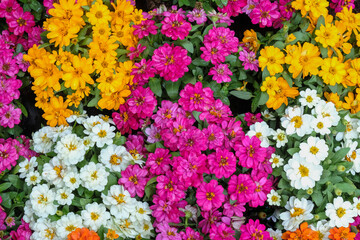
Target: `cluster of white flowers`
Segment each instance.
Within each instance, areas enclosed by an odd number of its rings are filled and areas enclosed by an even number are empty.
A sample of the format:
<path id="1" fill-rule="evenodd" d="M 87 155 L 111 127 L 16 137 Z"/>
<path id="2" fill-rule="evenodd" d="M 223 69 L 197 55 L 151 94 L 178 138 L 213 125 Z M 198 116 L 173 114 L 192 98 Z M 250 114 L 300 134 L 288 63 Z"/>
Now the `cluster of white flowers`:
<path id="1" fill-rule="evenodd" d="M 61 240 L 77 228 L 85 227 L 97 232 L 102 225 L 106 228 L 114 230 L 119 235 L 124 238 L 134 238 L 138 236 L 145 238 L 151 237 L 152 225 L 150 219 L 151 211 L 147 203 L 143 203 L 138 201 L 119 185 L 109 185 L 108 180 L 109 175 L 114 172 L 120 173 L 129 165 L 135 161 L 125 147 L 113 144 L 115 133 L 115 129 L 111 120 L 103 116 L 94 116 L 78 115 L 69 117 L 69 123 L 74 121 L 83 126 L 84 131 L 81 137 L 74 133 L 72 127 L 44 127 L 33 135 L 34 143 L 34 149 L 39 152 L 53 157 L 35 157 L 20 163 L 20 177 L 25 178 L 26 184 L 33 187 L 29 199 L 26 203 L 24 218 L 34 232 L 30 239 L 43 240 Z M 82 199 L 84 191 L 91 192 L 97 191 L 98 198 L 89 199 L 89 197 Z M 86 156 L 93 154 L 92 148 L 96 145 L 99 156 L 90 161 Z M 78 208 L 77 214 L 68 210 L 72 205 Z M 56 221 L 48 220 L 51 215 L 61 217 Z"/>
<path id="2" fill-rule="evenodd" d="M 273 168 L 278 170 L 278 176 L 286 176 L 283 181 L 288 182 L 293 189 L 286 189 L 272 190 L 267 196 L 267 202 L 273 206 L 281 206 L 284 191 L 293 191 L 300 199 L 290 195 L 287 203 L 277 219 L 281 219 L 285 230 L 295 231 L 303 221 L 314 221 L 309 227 L 321 233 L 325 240 L 329 233 L 329 229 L 333 227 L 348 227 L 360 213 L 360 200 L 356 197 L 344 200 L 341 189 L 334 192 L 337 196 L 331 202 L 326 204 L 325 210 L 325 216 L 321 217 L 319 221 L 315 221 L 312 211 L 315 205 L 310 199 L 302 198 L 305 189 L 308 196 L 312 194 L 315 188 L 319 189 L 317 182 L 321 180 L 322 174 L 326 169 L 328 175 L 335 171 L 341 171 L 346 168 L 340 164 L 331 167 L 336 170 L 330 170 L 329 165 L 333 161 L 332 156 L 342 149 L 346 148 L 351 149 L 341 161 L 353 163 L 346 173 L 356 174 L 360 172 L 360 147 L 359 143 L 360 131 L 360 120 L 354 115 L 339 113 L 333 103 L 322 100 L 317 94 L 316 90 L 307 89 L 301 92 L 298 99 L 299 105 L 287 107 L 280 120 L 281 127 L 277 129 L 270 129 L 267 121 L 253 124 L 250 128 L 250 136 L 257 136 L 270 145 L 277 148 L 276 153 L 272 154 L 269 160 Z M 277 239 L 281 236 L 279 232 L 269 229 L 271 236 Z M 266 119 L 273 119 L 270 112 L 264 112 L 262 116 Z M 336 136 L 336 141 L 329 136 Z M 334 191 L 336 186 L 334 182 Z"/>

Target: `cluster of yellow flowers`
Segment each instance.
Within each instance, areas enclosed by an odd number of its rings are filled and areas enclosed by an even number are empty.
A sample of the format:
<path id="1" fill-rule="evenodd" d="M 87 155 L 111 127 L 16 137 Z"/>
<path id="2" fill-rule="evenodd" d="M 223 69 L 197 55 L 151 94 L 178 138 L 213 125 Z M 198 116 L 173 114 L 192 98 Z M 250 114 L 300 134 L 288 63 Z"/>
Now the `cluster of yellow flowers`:
<path id="1" fill-rule="evenodd" d="M 132 69 L 134 65 L 134 61 L 119 61 L 119 57 L 127 50 L 120 51 L 122 46 L 128 49 L 137 45 L 138 40 L 133 34 L 132 24 L 138 24 L 143 20 L 142 11 L 137 9 L 128 0 L 119 0 L 106 6 L 102 0 L 96 0 L 93 4 L 86 0 L 60 0 L 59 3 L 54 3 L 54 8 L 49 10 L 50 17 L 44 23 L 44 28 L 47 32 L 49 43 L 44 49 L 37 45 L 30 49 L 24 59 L 30 63 L 29 72 L 34 79 L 32 88 L 36 95 L 36 106 L 44 110 L 44 118 L 48 121 L 48 125 L 53 126 L 66 124 L 66 118 L 79 109 L 79 105 L 88 103 L 88 106 L 97 106 L 103 109 L 118 110 L 120 105 L 125 102 L 125 98 L 131 94 L 130 88 L 133 83 Z"/>
<path id="2" fill-rule="evenodd" d="M 284 75 L 284 71 L 291 73 L 293 79 L 301 78 L 302 83 L 297 85 L 298 87 L 307 86 L 303 84 L 306 78 L 317 76 L 322 80 L 318 82 L 324 86 L 324 95 L 327 100 L 332 102 L 337 106 L 338 110 L 346 109 L 353 113 L 360 112 L 360 58 L 355 58 L 355 46 L 360 47 L 360 36 L 359 32 L 360 24 L 360 13 L 353 13 L 351 8 L 344 7 L 342 11 L 336 14 L 336 19 L 327 12 L 328 1 L 324 0 L 311 1 L 299 0 L 292 1 L 292 7 L 301 11 L 301 15 L 309 20 L 306 32 L 315 38 L 302 44 L 298 40 L 296 44 L 289 44 L 296 39 L 294 35 L 290 34 L 287 41 L 288 45 L 282 49 L 272 46 L 268 46 L 260 51 L 259 65 L 263 71 L 266 67 L 271 77 L 274 76 Z M 284 96 L 295 98 L 299 93 L 294 90 L 290 92 L 284 93 L 283 89 L 278 87 L 280 78 L 268 77 L 262 84 L 261 91 L 267 92 L 269 96 L 267 106 L 276 109 L 280 107 L 283 102 L 287 105 L 287 97 L 285 101 Z M 294 83 L 286 81 L 291 85 Z M 285 87 L 289 90 L 290 86 Z"/>

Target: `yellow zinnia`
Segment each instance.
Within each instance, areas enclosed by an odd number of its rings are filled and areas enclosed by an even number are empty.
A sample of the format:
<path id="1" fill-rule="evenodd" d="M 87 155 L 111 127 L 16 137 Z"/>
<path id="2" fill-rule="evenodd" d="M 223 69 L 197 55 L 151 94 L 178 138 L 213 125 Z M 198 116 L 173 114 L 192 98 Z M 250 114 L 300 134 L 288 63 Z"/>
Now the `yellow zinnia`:
<path id="1" fill-rule="evenodd" d="M 290 65 L 289 72 L 292 73 L 292 77 L 295 78 L 303 71 L 303 78 L 309 75 L 318 75 L 318 68 L 322 63 L 323 59 L 320 56 L 320 52 L 318 47 L 310 43 L 305 42 L 302 47 L 299 42 L 297 46 L 287 46 L 286 50 L 288 54 L 285 58 L 285 62 Z"/>
<path id="2" fill-rule="evenodd" d="M 131 3 L 130 1 L 124 0 L 117 0 L 116 2 L 116 6 L 113 2 L 112 5 L 116 11 L 112 12 L 111 11 L 112 20 L 111 25 L 127 25 L 130 23 L 134 9 L 134 7 Z"/>
<path id="3" fill-rule="evenodd" d="M 275 95 L 277 90 L 279 90 L 279 86 L 277 84 L 277 78 L 275 77 L 266 77 L 264 82 L 263 82 L 261 87 L 261 91 L 265 92 L 266 91 L 270 97 L 270 95 Z"/>
<path id="4" fill-rule="evenodd" d="M 325 83 L 334 86 L 337 82 L 338 84 L 342 83 L 343 79 L 346 75 L 345 64 L 339 61 L 337 57 L 332 57 L 334 58 L 328 58 L 324 59 L 323 64 L 319 73 L 319 77 L 320 75 Z"/>
<path id="5" fill-rule="evenodd" d="M 284 54 L 280 49 L 273 46 L 266 46 L 265 48 L 260 51 L 259 61 L 259 65 L 263 71 L 266 66 L 268 70 L 270 74 L 270 75 L 274 75 L 283 71 L 283 67 L 282 66 L 285 62 Z"/>
<path id="6" fill-rule="evenodd" d="M 333 47 L 337 44 L 340 39 L 339 32 L 337 28 L 332 24 L 326 24 L 325 26 L 323 25 L 320 26 L 320 30 L 316 30 L 315 33 L 317 37 L 315 39 L 317 42 L 322 44 L 325 48 L 329 46 L 332 47 Z"/>
<path id="7" fill-rule="evenodd" d="M 68 125 L 67 121 L 66 123 L 66 118 L 70 116 L 72 114 L 72 110 L 68 109 L 67 108 L 67 103 L 64 102 L 62 97 L 57 97 L 52 97 L 49 104 L 44 110 L 43 118 L 47 120 L 47 124 L 52 127 L 54 127 L 58 125 Z"/>
<path id="8" fill-rule="evenodd" d="M 360 111 L 360 94 L 357 94 L 356 97 L 355 97 L 353 92 L 349 92 L 347 96 L 343 99 L 345 99 L 345 101 L 342 106 L 344 109 L 348 109 L 353 114 L 355 114 Z"/>
<path id="9" fill-rule="evenodd" d="M 299 95 L 299 92 L 297 87 L 290 87 L 286 80 L 281 77 L 277 79 L 277 83 L 278 89 L 275 93 L 274 95 L 269 95 L 269 98 L 267 102 L 266 101 L 266 106 L 269 108 L 277 109 L 284 103 L 287 107 L 288 103 L 288 97 L 293 98 L 294 98 Z"/>
<path id="10" fill-rule="evenodd" d="M 85 25 L 85 23 L 82 17 L 83 15 L 83 11 L 80 4 L 77 4 L 75 0 L 60 0 L 58 4 L 54 2 L 53 6 L 55 7 L 51 9 L 49 9 L 49 14 L 61 20 L 66 20 L 70 21 L 71 24 L 79 25 L 80 27 L 84 25 Z"/>
<path id="11" fill-rule="evenodd" d="M 98 0 L 91 6 L 90 11 L 85 15 L 87 16 L 89 21 L 92 25 L 103 24 L 109 24 L 107 23 L 112 20 L 111 19 L 110 11 L 107 6 L 103 4 L 102 0 Z"/>
<path id="12" fill-rule="evenodd" d="M 65 87 L 69 88 L 70 86 L 72 90 L 77 90 L 79 87 L 84 88 L 87 82 L 89 84 L 94 84 L 94 82 L 90 75 L 90 74 L 94 72 L 94 69 L 91 58 L 87 59 L 84 57 L 78 56 L 74 56 L 72 63 L 72 64 L 62 66 L 62 67 L 64 71 L 63 79 L 65 82 Z"/>
<path id="13" fill-rule="evenodd" d="M 70 44 L 70 40 L 73 38 L 77 37 L 77 33 L 79 32 L 80 28 L 78 25 L 71 24 L 68 20 L 62 20 L 55 18 L 51 18 L 47 20 L 47 25 L 45 29 L 50 32 L 47 34 L 47 38 L 48 38 L 50 43 L 55 43 L 55 47 L 59 46 L 60 48 L 64 46 L 68 46 Z"/>

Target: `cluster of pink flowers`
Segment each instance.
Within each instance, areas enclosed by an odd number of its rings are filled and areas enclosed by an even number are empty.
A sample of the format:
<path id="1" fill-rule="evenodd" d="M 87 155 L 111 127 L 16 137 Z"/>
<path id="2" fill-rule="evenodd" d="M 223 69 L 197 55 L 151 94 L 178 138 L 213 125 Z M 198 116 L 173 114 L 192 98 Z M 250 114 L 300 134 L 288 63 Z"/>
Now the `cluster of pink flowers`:
<path id="1" fill-rule="evenodd" d="M 356 1 L 352 0 L 331 0 L 330 4 L 330 8 L 331 8 L 335 10 L 335 12 L 339 12 L 342 11 L 343 7 L 346 7 L 350 9 L 350 8 L 355 9 L 355 5 L 354 2 Z"/>
<path id="2" fill-rule="evenodd" d="M 17 164 L 17 161 L 20 157 L 21 156 L 27 159 L 29 159 L 34 156 L 36 156 L 36 153 L 30 149 L 30 140 L 28 139 L 23 135 L 22 135 L 17 139 L 8 138 L 7 140 L 0 138 L 0 174 L 6 169 L 10 170 L 11 168 Z"/>
<path id="3" fill-rule="evenodd" d="M 285 21 L 290 20 L 294 11 L 292 9 L 290 4 L 291 0 L 281 0 L 272 2 L 269 0 L 235 0 L 233 1 L 229 1 L 227 5 L 222 8 L 218 8 L 219 12 L 225 13 L 230 16 L 236 16 L 242 13 L 246 13 L 250 17 L 253 24 L 259 24 L 260 27 L 273 27 L 278 28 L 282 27 L 282 22 Z M 338 2 L 343 2 L 345 1 L 332 0 Z"/>
<path id="4" fill-rule="evenodd" d="M 154 225 L 158 234 L 156 239 L 171 239 L 167 237 L 170 231 L 173 239 L 186 239 L 190 236 L 194 239 L 203 239 L 199 232 L 192 228 L 174 228 L 172 224 L 181 223 L 183 217 L 195 222 L 203 234 L 210 234 L 211 239 L 234 239 L 234 232 L 244 221 L 243 215 L 246 203 L 251 207 L 263 206 L 267 195 L 271 191 L 273 182 L 269 175 L 272 171 L 269 159 L 274 150 L 272 147 L 264 148 L 260 146 L 260 141 L 256 136 L 249 138 L 242 130 L 240 121 L 236 121 L 232 116 L 230 108 L 222 103 L 220 99 L 215 100 L 211 88 L 203 88 L 202 83 L 198 82 L 194 85 L 188 83 L 181 92 L 178 104 L 164 99 L 155 113 L 148 119 L 144 119 L 140 124 L 145 134 L 130 135 L 127 140 L 126 145 L 127 150 L 137 159 L 142 155 L 147 159 L 145 166 L 131 165 L 121 173 L 119 183 L 130 192 L 131 196 L 143 197 L 145 193 L 145 187 L 149 179 L 156 177 L 156 185 L 153 197 L 152 214 L 156 219 Z M 200 208 L 201 218 L 197 219 L 197 210 L 194 202 L 188 202 L 187 197 L 191 192 L 195 195 L 196 203 Z M 149 143 L 160 144 L 153 152 L 149 152 L 144 148 L 145 140 Z M 246 173 L 235 174 L 236 170 L 242 167 L 249 169 Z M 268 235 L 260 226 L 264 236 Z M 139 113 L 131 110 L 131 115 Z M 131 128 L 130 124 L 127 129 Z"/>
<path id="5" fill-rule="evenodd" d="M 0 4 L 0 17 L 5 18 L 8 25 L 8 30 L 1 31 L 0 40 L 0 126 L 13 128 L 15 124 L 20 124 L 21 109 L 15 108 L 12 102 L 20 97 L 19 89 L 22 85 L 22 81 L 16 78 L 19 71 L 26 72 L 29 64 L 23 60 L 23 53 L 16 52 L 16 49 L 21 45 L 25 51 L 34 45 L 39 43 L 41 39 L 40 35 L 42 31 L 40 27 L 35 27 L 34 17 L 32 16 L 30 12 L 24 12 L 16 0 L 3 0 Z"/>

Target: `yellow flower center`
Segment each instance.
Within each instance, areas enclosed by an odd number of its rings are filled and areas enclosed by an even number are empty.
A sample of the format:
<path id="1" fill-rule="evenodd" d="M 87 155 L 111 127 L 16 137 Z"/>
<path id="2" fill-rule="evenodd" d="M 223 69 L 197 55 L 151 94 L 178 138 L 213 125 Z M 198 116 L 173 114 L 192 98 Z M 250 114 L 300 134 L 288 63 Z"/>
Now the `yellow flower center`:
<path id="1" fill-rule="evenodd" d="M 310 152 L 314 155 L 316 155 L 318 153 L 319 149 L 317 147 L 313 146 L 310 148 Z"/>
<path id="2" fill-rule="evenodd" d="M 285 134 L 284 133 L 280 133 L 277 135 L 277 139 L 280 141 L 284 141 L 285 139 Z"/>
<path id="3" fill-rule="evenodd" d="M 76 183 L 76 178 L 72 177 L 74 178 L 70 178 L 70 182 L 73 184 Z"/>
<path id="4" fill-rule="evenodd" d="M 120 165 L 122 161 L 122 157 L 115 154 L 113 154 L 110 159 L 110 164 L 115 165 Z"/>
<path id="5" fill-rule="evenodd" d="M 306 101 L 310 103 L 313 102 L 313 98 L 311 96 L 307 96 L 306 99 Z"/>
<path id="6" fill-rule="evenodd" d="M 47 197 L 45 197 L 42 193 L 38 198 L 38 204 L 41 204 L 45 203 L 45 205 L 48 201 Z"/>
<path id="7" fill-rule="evenodd" d="M 62 194 L 61 192 L 61 198 L 63 199 L 67 199 L 68 197 L 68 195 L 67 194 L 63 192 Z"/>
<path id="8" fill-rule="evenodd" d="M 216 195 L 212 192 L 207 192 L 206 195 L 207 200 L 211 201 L 215 196 Z"/>
<path id="9" fill-rule="evenodd" d="M 302 165 L 300 165 L 299 170 L 299 171 L 301 175 L 301 177 L 305 177 L 309 176 L 309 169 L 306 167 Z"/>
<path id="10" fill-rule="evenodd" d="M 291 121 L 292 122 L 294 122 L 294 127 L 296 128 L 300 128 L 302 126 L 303 122 L 301 117 L 300 116 L 296 116 L 292 118 Z"/>
<path id="11" fill-rule="evenodd" d="M 61 165 L 59 166 L 55 166 L 53 169 L 56 173 L 58 177 L 60 177 L 61 179 L 62 175 L 61 177 L 61 172 L 63 168 Z"/>
<path id="12" fill-rule="evenodd" d="M 77 148 L 76 144 L 71 143 L 69 144 L 65 144 L 65 147 L 70 151 L 76 150 Z"/>
<path id="13" fill-rule="evenodd" d="M 65 231 L 72 232 L 77 228 L 73 225 L 70 225 L 65 228 L 67 230 Z"/>
<path id="14" fill-rule="evenodd" d="M 103 13 L 101 11 L 97 11 L 95 15 L 95 17 L 99 19 L 103 17 Z"/>
<path id="15" fill-rule="evenodd" d="M 290 211 L 290 216 L 292 217 L 296 217 L 302 215 L 305 211 L 304 209 L 295 207 L 292 209 L 295 211 L 291 212 Z"/>
<path id="16" fill-rule="evenodd" d="M 96 180 L 98 178 L 97 173 L 97 171 L 94 171 L 91 175 L 92 180 Z"/>
<path id="17" fill-rule="evenodd" d="M 275 157 L 274 159 L 273 157 L 273 163 L 275 164 L 279 163 L 279 158 Z"/>
<path id="18" fill-rule="evenodd" d="M 138 213 L 143 214 L 145 213 L 144 209 L 142 208 L 141 207 L 138 211 Z"/>
<path id="19" fill-rule="evenodd" d="M 99 137 L 103 138 L 107 136 L 107 132 L 104 130 L 100 130 L 98 134 Z"/>
<path id="20" fill-rule="evenodd" d="M 91 219 L 95 221 L 96 220 L 99 218 L 99 214 L 95 213 L 96 212 L 91 212 Z"/>
<path id="21" fill-rule="evenodd" d="M 277 202 L 278 201 L 278 197 L 274 195 L 271 197 L 271 199 L 273 202 Z"/>
<path id="22" fill-rule="evenodd" d="M 37 176 L 34 175 L 30 177 L 30 180 L 33 182 L 37 180 Z"/>
<path id="23" fill-rule="evenodd" d="M 346 214 L 346 210 L 343 208 L 341 207 L 337 209 L 336 213 L 339 218 L 341 218 Z"/>
<path id="24" fill-rule="evenodd" d="M 322 122 L 318 122 L 317 124 L 317 128 L 320 129 L 321 129 L 325 126 L 324 125 Z"/>
<path id="25" fill-rule="evenodd" d="M 257 138 L 259 138 L 263 135 L 262 134 L 261 132 L 257 132 L 256 135 Z"/>

